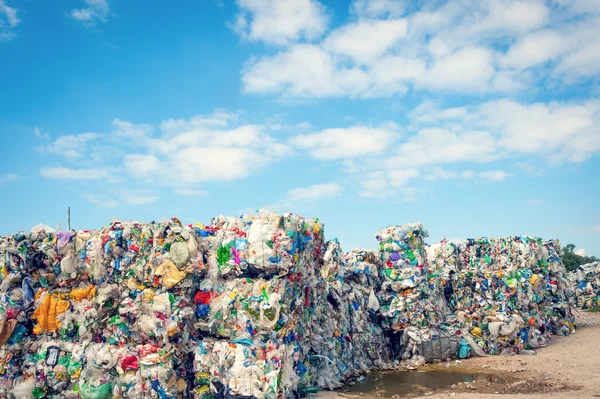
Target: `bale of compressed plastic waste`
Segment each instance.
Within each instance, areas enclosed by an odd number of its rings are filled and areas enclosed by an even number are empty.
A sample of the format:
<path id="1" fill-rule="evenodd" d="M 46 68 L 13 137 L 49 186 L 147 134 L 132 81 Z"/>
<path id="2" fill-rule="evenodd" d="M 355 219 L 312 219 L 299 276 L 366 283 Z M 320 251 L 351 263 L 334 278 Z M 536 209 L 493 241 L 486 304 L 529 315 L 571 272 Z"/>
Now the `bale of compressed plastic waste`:
<path id="1" fill-rule="evenodd" d="M 593 262 L 579 266 L 576 270 L 568 273 L 567 277 L 572 293 L 570 300 L 571 306 L 587 309 L 598 307 L 600 307 L 600 262 Z"/>
<path id="2" fill-rule="evenodd" d="M 325 242 L 323 224 L 317 219 L 263 211 L 238 217 L 217 216 L 208 224 L 184 224 L 176 218 L 150 223 L 115 221 L 99 230 L 64 231 L 39 224 L 30 231 L 0 238 L 0 398 L 76 398 L 93 399 L 157 397 L 161 399 L 182 398 L 280 398 L 341 387 L 348 380 L 370 371 L 385 369 L 401 360 L 409 367 L 450 357 L 526 351 L 545 345 L 551 334 L 568 334 L 574 326 L 569 304 L 576 294 L 560 260 L 558 242 L 525 237 L 469 240 L 454 244 L 443 242 L 426 250 L 424 239 L 428 234 L 419 223 L 382 229 L 378 234 L 379 250 L 356 249 L 344 254 L 337 239 Z"/>
<path id="3" fill-rule="evenodd" d="M 383 324 L 386 329 L 401 333 L 402 360 L 411 360 L 414 365 L 423 364 L 425 360 L 422 351 L 423 343 L 436 339 L 439 335 L 438 328 L 452 336 L 453 331 L 448 331 L 445 322 L 446 305 L 441 298 L 440 284 L 437 271 L 429 266 L 424 239 L 429 235 L 420 222 L 382 229 L 378 232 L 377 239 L 379 243 L 380 273 L 383 280 L 378 295 L 380 303 L 380 313 L 383 317 Z"/>
<path id="4" fill-rule="evenodd" d="M 536 349 L 547 344 L 551 334 L 568 334 L 573 328 L 573 319 L 568 303 L 570 294 L 568 282 L 565 277 L 565 270 L 559 255 L 560 247 L 557 241 L 544 242 L 538 238 L 521 236 L 498 239 L 479 238 L 456 242 L 443 241 L 428 248 L 429 261 L 443 271 L 446 299 L 456 318 L 448 321 L 464 331 L 468 331 L 484 352 L 489 354 L 521 352 Z"/>

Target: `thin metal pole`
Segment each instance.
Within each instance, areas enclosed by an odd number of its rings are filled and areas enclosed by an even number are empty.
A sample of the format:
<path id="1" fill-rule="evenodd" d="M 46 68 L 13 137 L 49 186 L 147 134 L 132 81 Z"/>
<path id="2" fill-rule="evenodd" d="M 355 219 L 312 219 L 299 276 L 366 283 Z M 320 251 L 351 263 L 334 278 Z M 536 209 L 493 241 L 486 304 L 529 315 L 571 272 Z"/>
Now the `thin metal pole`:
<path id="1" fill-rule="evenodd" d="M 70 211 L 70 207 L 68 207 L 67 210 L 67 223 L 68 229 L 70 232 L 71 228 L 71 222 Z"/>

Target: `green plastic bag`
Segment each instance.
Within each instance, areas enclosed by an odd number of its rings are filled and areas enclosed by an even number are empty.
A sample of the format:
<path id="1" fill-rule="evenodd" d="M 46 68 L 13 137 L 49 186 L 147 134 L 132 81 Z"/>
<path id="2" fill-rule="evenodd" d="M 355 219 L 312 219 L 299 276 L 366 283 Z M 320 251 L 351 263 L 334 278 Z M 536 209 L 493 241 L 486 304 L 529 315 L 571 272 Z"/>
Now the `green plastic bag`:
<path id="1" fill-rule="evenodd" d="M 103 384 L 97 387 L 94 387 L 88 383 L 84 383 L 81 385 L 79 394 L 82 399 L 112 399 L 112 390 L 113 386 L 112 382 Z"/>

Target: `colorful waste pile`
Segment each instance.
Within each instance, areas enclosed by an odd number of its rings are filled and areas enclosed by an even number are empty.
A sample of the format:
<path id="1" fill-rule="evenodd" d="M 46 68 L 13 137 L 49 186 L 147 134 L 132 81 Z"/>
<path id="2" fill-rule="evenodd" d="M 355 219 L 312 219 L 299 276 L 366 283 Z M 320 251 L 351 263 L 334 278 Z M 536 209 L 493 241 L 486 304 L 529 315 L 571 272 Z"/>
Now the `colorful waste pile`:
<path id="1" fill-rule="evenodd" d="M 600 262 L 593 262 L 579 266 L 577 270 L 568 273 L 568 278 L 573 292 L 572 301 L 572 306 L 584 309 L 588 309 L 600 307 Z"/>
<path id="2" fill-rule="evenodd" d="M 401 359 L 410 360 L 416 365 L 424 364 L 426 360 L 417 348 L 424 342 L 439 338 L 440 334 L 444 335 L 455 334 L 445 322 L 446 305 L 441 294 L 441 289 L 438 271 L 429 266 L 424 240 L 429 235 L 420 223 L 385 228 L 379 231 L 376 237 L 379 243 L 380 273 L 383 280 L 378 295 L 383 326 L 389 333 L 400 334 Z"/>
<path id="3" fill-rule="evenodd" d="M 0 238 L 0 398 L 64 398 L 103 399 L 122 398 L 273 399 L 311 394 L 321 388 L 333 389 L 366 372 L 404 365 L 408 367 L 469 353 L 500 353 L 539 347 L 545 343 L 550 333 L 568 334 L 572 325 L 567 301 L 568 289 L 557 242 L 518 237 L 502 240 L 474 240 L 458 245 L 443 242 L 427 251 L 424 239 L 428 236 L 420 223 L 382 229 L 378 234 L 379 250 L 356 249 L 344 254 L 337 239 L 325 243 L 322 222 L 291 214 L 279 215 L 264 210 L 239 217 L 216 216 L 208 225 L 187 225 L 175 218 L 160 222 L 144 223 L 115 221 L 100 230 L 62 231 L 39 225 L 28 232 Z"/>
<path id="4" fill-rule="evenodd" d="M 560 256 L 560 244 L 556 241 L 543 241 L 539 238 L 522 236 L 499 239 L 478 238 L 459 242 L 444 241 L 429 248 L 429 261 L 442 271 L 443 287 L 442 292 L 455 320 L 448 318 L 448 324 L 452 324 L 471 342 L 476 342 L 480 349 L 487 354 L 506 354 L 533 350 L 546 345 L 551 334 L 567 335 L 572 331 L 574 319 L 569 305 L 570 287 Z"/>

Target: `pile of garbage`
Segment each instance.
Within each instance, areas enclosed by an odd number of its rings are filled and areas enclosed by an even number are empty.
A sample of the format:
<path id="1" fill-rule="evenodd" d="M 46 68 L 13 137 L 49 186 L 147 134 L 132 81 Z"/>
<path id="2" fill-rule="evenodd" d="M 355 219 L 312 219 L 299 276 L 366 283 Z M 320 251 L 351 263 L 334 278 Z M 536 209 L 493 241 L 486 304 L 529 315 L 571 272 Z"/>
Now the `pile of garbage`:
<path id="1" fill-rule="evenodd" d="M 442 271 L 443 293 L 451 312 L 447 322 L 455 326 L 469 342 L 475 342 L 486 354 L 505 354 L 527 352 L 546 345 L 551 334 L 566 335 L 573 331 L 574 318 L 569 304 L 570 288 L 565 269 L 560 258 L 560 244 L 553 240 L 544 242 L 539 238 L 521 236 L 497 239 L 491 238 L 468 239 L 462 242 L 443 241 L 430 247 L 428 251 L 430 262 Z"/>
<path id="2" fill-rule="evenodd" d="M 380 273 L 383 280 L 378 295 L 383 327 L 391 334 L 401 334 L 396 338 L 402 351 L 400 359 L 412 362 L 415 366 L 424 364 L 427 360 L 419 348 L 424 343 L 443 336 L 455 335 L 455 331 L 446 322 L 446 305 L 441 294 L 441 286 L 438 271 L 428 261 L 424 240 L 429 235 L 420 223 L 385 228 L 379 231 L 376 237 L 379 243 Z"/>
<path id="3" fill-rule="evenodd" d="M 338 240 L 325 241 L 322 221 L 291 214 L 278 215 L 264 210 L 239 217 L 216 216 L 209 224 L 184 224 L 177 219 L 148 223 L 114 221 L 101 230 L 57 231 L 41 224 L 30 231 L 0 238 L 0 398 L 72 398 L 95 399 L 156 397 L 162 399 L 189 398 L 279 398 L 312 393 L 321 388 L 333 389 L 364 373 L 402 365 L 411 367 L 456 356 L 458 348 L 470 344 L 473 352 L 504 353 L 542 346 L 550 333 L 566 334 L 572 327 L 567 301 L 568 289 L 557 242 L 518 236 L 503 240 L 474 239 L 461 244 L 443 242 L 428 249 L 424 241 L 428 234 L 419 223 L 386 228 L 378 232 L 379 250 L 356 249 L 344 254 Z"/>
<path id="4" fill-rule="evenodd" d="M 568 273 L 568 278 L 573 292 L 572 301 L 572 306 L 584 309 L 588 309 L 600 307 L 600 262 L 593 262 L 579 266 L 577 270 Z"/>

